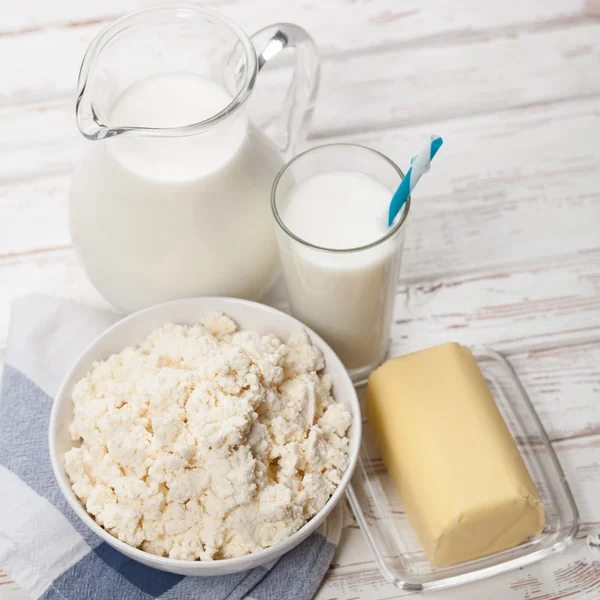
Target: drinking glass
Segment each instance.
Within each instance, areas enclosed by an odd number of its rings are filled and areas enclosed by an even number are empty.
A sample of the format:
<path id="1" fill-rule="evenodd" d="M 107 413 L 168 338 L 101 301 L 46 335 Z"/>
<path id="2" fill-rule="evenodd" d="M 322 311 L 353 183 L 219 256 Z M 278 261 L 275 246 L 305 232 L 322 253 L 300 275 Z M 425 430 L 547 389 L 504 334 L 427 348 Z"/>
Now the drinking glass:
<path id="1" fill-rule="evenodd" d="M 292 314 L 321 335 L 341 358 L 354 381 L 361 380 L 386 359 L 400 265 L 410 204 L 410 197 L 391 228 L 382 232 L 381 237 L 365 245 L 341 249 L 318 246 L 300 237 L 286 221 L 284 217 L 292 189 L 307 179 L 321 173 L 344 171 L 366 175 L 385 185 L 390 191 L 390 199 L 404 175 L 395 163 L 381 153 L 363 146 L 350 144 L 330 144 L 317 147 L 300 154 L 283 167 L 274 181 L 271 197 L 271 205 L 276 224 L 276 236 Z M 341 197 L 339 212 L 349 210 Z"/>

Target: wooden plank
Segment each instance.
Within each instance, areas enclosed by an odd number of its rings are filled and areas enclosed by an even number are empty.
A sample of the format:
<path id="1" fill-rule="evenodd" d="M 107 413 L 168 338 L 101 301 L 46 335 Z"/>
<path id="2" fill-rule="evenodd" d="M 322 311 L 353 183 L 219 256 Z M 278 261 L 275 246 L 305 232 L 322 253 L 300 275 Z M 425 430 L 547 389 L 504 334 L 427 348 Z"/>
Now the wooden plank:
<path id="1" fill-rule="evenodd" d="M 598 134 L 600 127 L 598 117 L 600 113 L 598 97 L 588 99 L 502 111 L 492 115 L 474 116 L 470 113 L 463 119 L 443 119 L 443 106 L 433 122 L 386 128 L 381 131 L 367 130 L 354 136 L 347 132 L 334 136 L 325 135 L 325 121 L 311 129 L 311 139 L 326 142 L 344 139 L 373 145 L 387 152 L 402 164 L 415 152 L 423 135 L 433 127 L 446 136 L 448 145 L 437 160 L 450 161 L 455 157 L 462 160 L 459 171 L 436 171 L 436 180 L 452 187 L 431 187 L 432 193 L 473 191 L 490 178 L 501 184 L 509 184 L 537 174 L 545 176 L 567 172 L 578 173 L 580 169 L 597 169 L 598 156 L 593 134 Z M 0 181 L 26 178 L 45 173 L 68 172 L 86 143 L 76 129 L 74 118 L 74 98 L 49 100 L 0 108 Z M 403 92 L 398 84 L 392 95 L 381 101 L 381 111 L 373 111 L 371 106 L 357 104 L 348 112 L 352 129 L 368 126 L 373 112 L 386 112 L 393 104 L 393 98 Z M 334 103 L 341 109 L 340 103 L 354 97 L 353 93 L 345 96 L 340 93 Z M 330 88 L 329 99 L 335 91 L 334 83 L 323 81 L 323 89 Z M 444 158 L 450 147 L 453 156 Z M 469 102 L 466 111 L 474 106 Z M 474 165 L 479 170 L 470 172 Z M 408 117 L 415 114 L 409 109 Z M 331 114 L 331 107 L 324 109 Z"/>
<path id="2" fill-rule="evenodd" d="M 598 409 L 598 399 L 600 395 L 600 342 L 596 341 L 589 344 L 568 346 L 530 352 L 521 352 L 509 355 L 510 361 L 533 403 L 550 438 L 564 447 L 579 444 L 578 440 L 568 441 L 568 435 L 587 436 L 600 434 L 600 413 Z"/>
<path id="3" fill-rule="evenodd" d="M 435 123 L 442 119 L 527 106 L 597 93 L 600 83 L 587 76 L 597 66 L 600 55 L 600 23 L 547 32 L 523 33 L 517 39 L 502 38 L 470 44 L 456 44 L 443 48 L 426 48 L 402 51 L 392 50 L 333 62 L 325 61 L 323 68 L 323 89 L 315 114 L 315 132 L 319 135 L 387 127 L 400 124 L 408 126 L 420 122 Z"/>
<path id="4" fill-rule="evenodd" d="M 32 102 L 21 105 L 0 107 L 0 181 L 20 181 L 47 174 L 70 172 L 75 161 L 88 143 L 78 131 L 75 119 L 75 98 L 62 98 L 46 102 Z"/>
<path id="5" fill-rule="evenodd" d="M 55 249 L 59 247 L 69 247 L 71 243 L 67 220 L 67 201 L 70 176 L 51 177 L 29 180 L 11 185 L 0 186 L 0 259 L 24 252 L 41 252 L 47 249 Z"/>
<path id="6" fill-rule="evenodd" d="M 392 332 L 393 341 L 392 354 L 400 354 L 453 339 L 473 345 L 485 345 L 504 351 L 531 350 L 568 344 L 595 341 L 600 330 L 600 251 L 579 257 L 575 256 L 559 265 L 513 267 L 500 271 L 493 269 L 475 276 L 457 276 L 399 286 Z M 84 301 L 100 307 L 104 302 L 88 280 L 71 250 L 65 250 L 0 263 L 0 306 L 8 307 L 11 300 L 34 291 Z M 271 303 L 285 308 L 285 295 L 281 282 L 271 295 Z M 8 322 L 8 311 L 4 309 L 0 315 L 0 347 L 4 347 Z"/>
<path id="7" fill-rule="evenodd" d="M 487 346 L 503 351 L 531 350 L 565 344 L 590 342 L 599 338 L 600 328 L 600 252 L 596 251 L 556 264 L 549 263 L 533 267 L 514 267 L 475 276 L 459 276 L 443 278 L 423 284 L 415 283 L 400 288 L 394 315 L 392 354 L 402 354 L 452 339 L 473 345 Z"/>
<path id="8" fill-rule="evenodd" d="M 259 3 L 242 0 L 202 0 L 196 4 L 218 11 L 234 20 L 249 33 L 274 22 L 293 22 L 308 29 L 325 52 L 337 52 L 398 44 L 433 43 L 457 39 L 467 39 L 489 35 L 491 31 L 506 34 L 509 28 L 518 30 L 528 27 L 542 28 L 562 25 L 583 19 L 590 11 L 585 0 L 506 0 L 501 4 L 488 1 L 470 0 L 449 4 L 443 0 L 404 0 L 400 8 L 395 0 L 331 0 L 317 4 L 310 0 L 297 0 L 287 3 L 265 0 Z M 0 25 L 0 36 L 8 37 L 32 33 L 49 28 L 85 28 L 99 21 L 110 20 L 127 13 L 157 5 L 178 4 L 177 0 L 106 0 L 102 3 L 82 2 L 75 3 L 70 0 L 55 0 L 51 3 L 40 3 L 29 0 L 21 3 L 19 11 L 7 11 Z"/>
<path id="9" fill-rule="evenodd" d="M 600 56 L 600 23 L 586 22 L 564 29 L 524 33 L 516 39 L 504 38 L 446 46 L 442 55 L 436 46 L 411 49 L 386 49 L 371 53 L 325 58 L 320 100 L 317 106 L 313 130 L 319 136 L 418 123 L 526 106 L 600 93 L 600 78 L 587 76 L 597 67 Z M 20 56 L 20 60 L 8 63 L 5 82 L 0 90 L 0 105 L 24 100 L 49 99 L 51 108 L 57 96 L 65 97 L 64 109 L 71 113 L 74 89 L 80 61 L 90 37 L 83 28 L 52 30 L 32 34 L 40 39 L 31 39 L 27 36 L 0 38 L 0 55 Z M 281 97 L 289 76 L 289 69 L 272 69 L 261 75 L 256 94 L 260 98 Z M 36 46 L 48 49 L 40 56 L 34 56 L 31 49 Z M 7 112 L 0 120 L 8 124 L 15 116 Z M 265 106 L 276 107 L 277 103 L 270 101 Z"/>
<path id="10" fill-rule="evenodd" d="M 600 160 L 596 141 L 600 135 L 600 110 L 597 98 L 438 123 L 439 130 L 446 137 L 446 145 L 438 157 L 432 173 L 420 182 L 409 220 L 402 272 L 404 282 L 427 281 L 454 274 L 488 272 L 493 265 L 500 273 L 507 266 L 549 260 L 561 261 L 564 256 L 588 252 L 598 247 L 600 224 Z M 6 155 L 6 160 L 1 162 L 0 191 L 0 258 L 31 253 L 37 255 L 45 249 L 62 248 L 69 244 L 66 209 L 69 175 L 61 174 L 30 180 L 19 178 L 13 181 L 6 180 L 25 164 L 21 177 L 26 178 L 26 169 L 56 170 L 69 169 L 84 144 L 74 133 L 72 139 L 45 140 L 42 146 L 25 143 Z M 381 150 L 404 165 L 429 131 L 429 126 L 416 126 L 374 133 L 323 139 L 318 142 L 347 141 L 366 144 Z M 44 113 L 33 112 L 36 129 L 44 132 Z"/>

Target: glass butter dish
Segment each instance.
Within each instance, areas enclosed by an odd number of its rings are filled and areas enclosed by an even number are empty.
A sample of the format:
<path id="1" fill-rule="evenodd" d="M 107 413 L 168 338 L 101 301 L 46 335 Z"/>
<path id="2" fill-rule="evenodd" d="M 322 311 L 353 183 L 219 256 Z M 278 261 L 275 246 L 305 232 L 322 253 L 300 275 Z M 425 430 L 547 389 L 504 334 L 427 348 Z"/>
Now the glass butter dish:
<path id="1" fill-rule="evenodd" d="M 502 415 L 522 455 L 530 474 L 538 489 L 546 511 L 544 528 L 540 538 L 532 539 L 514 548 L 453 566 L 432 567 L 404 513 L 401 502 L 377 450 L 376 444 L 367 422 L 363 423 L 363 440 L 358 464 L 347 495 L 357 520 L 369 543 L 381 572 L 389 582 L 404 590 L 417 591 L 439 589 L 479 580 L 536 562 L 567 547 L 575 536 L 579 523 L 578 511 L 564 474 L 542 424 L 533 406 L 509 362 L 498 353 L 488 350 L 474 350 L 474 355 Z M 358 387 L 359 396 L 364 404 L 366 385 Z"/>

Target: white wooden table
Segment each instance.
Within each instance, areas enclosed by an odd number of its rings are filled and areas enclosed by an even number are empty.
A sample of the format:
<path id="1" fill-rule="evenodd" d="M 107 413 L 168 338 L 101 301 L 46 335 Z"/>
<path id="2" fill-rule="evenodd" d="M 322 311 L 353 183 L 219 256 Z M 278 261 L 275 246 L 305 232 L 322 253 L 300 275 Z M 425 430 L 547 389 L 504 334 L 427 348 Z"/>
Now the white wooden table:
<path id="1" fill-rule="evenodd" d="M 600 559 L 587 550 L 585 536 L 600 526 L 600 0 L 289 0 L 214 0 L 204 3 L 232 17 L 249 33 L 273 21 L 292 21 L 310 30 L 323 52 L 323 81 L 309 143 L 348 140 L 373 146 L 405 166 L 429 132 L 442 134 L 446 142 L 432 173 L 422 181 L 414 200 L 395 315 L 393 353 L 398 354 L 448 340 L 489 346 L 506 353 L 517 369 L 548 431 L 578 501 L 582 523 L 576 542 L 567 552 L 526 569 L 481 583 L 431 595 L 443 599 L 535 600 L 600 599 Z M 36 290 L 101 306 L 105 303 L 92 287 L 73 255 L 66 223 L 66 201 L 70 175 L 83 143 L 74 123 L 74 91 L 79 63 L 89 42 L 106 21 L 133 10 L 154 4 L 153 0 L 55 0 L 48 2 L 0 0 L 0 360 L 4 353 L 11 299 Z M 405 596 L 382 578 L 358 527 L 349 527 L 317 598 L 382 600 Z M 25 599 L 24 593 L 5 575 L 0 573 L 0 600 Z M 270 68 L 263 81 L 263 91 L 283 84 L 287 66 Z M 268 298 L 273 304 L 286 307 L 280 286 Z"/>

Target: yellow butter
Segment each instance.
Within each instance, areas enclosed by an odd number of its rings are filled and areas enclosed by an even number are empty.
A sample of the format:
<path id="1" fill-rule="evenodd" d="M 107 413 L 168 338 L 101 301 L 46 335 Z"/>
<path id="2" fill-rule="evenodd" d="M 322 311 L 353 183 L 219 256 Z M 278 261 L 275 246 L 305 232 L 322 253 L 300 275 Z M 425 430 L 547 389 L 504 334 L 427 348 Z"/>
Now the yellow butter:
<path id="1" fill-rule="evenodd" d="M 367 394 L 367 416 L 389 473 L 399 493 L 408 517 L 433 565 L 451 565 L 513 547 L 542 531 L 544 520 L 543 503 L 470 350 L 458 344 L 450 343 L 388 361 L 370 375 Z"/>

